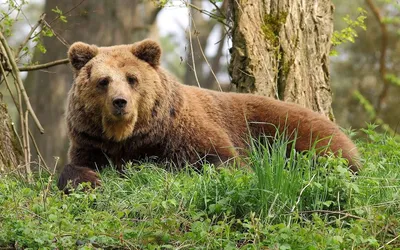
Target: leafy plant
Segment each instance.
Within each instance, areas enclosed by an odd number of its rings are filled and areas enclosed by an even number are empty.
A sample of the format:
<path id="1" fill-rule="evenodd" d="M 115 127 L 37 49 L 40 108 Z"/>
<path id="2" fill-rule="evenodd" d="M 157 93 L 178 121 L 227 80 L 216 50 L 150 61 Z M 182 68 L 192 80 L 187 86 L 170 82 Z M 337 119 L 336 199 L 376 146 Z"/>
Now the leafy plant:
<path id="1" fill-rule="evenodd" d="M 376 127 L 372 125 L 362 131 L 368 136 L 368 142 L 358 144 L 364 159 L 364 167 L 357 176 L 351 175 L 346 168 L 344 160 L 340 158 L 328 157 L 316 159 L 307 153 L 299 154 L 291 151 L 286 138 L 277 136 L 273 145 L 261 140 L 254 140 L 248 161 L 251 169 L 230 167 L 218 169 L 207 164 L 199 171 L 190 168 L 180 171 L 167 171 L 161 166 L 146 162 L 139 164 L 127 164 L 125 172 L 121 175 L 111 168 L 102 173 L 103 186 L 94 190 L 85 184 L 68 196 L 60 192 L 52 181 L 49 190 L 47 186 L 49 175 L 43 174 L 35 177 L 36 182 L 29 184 L 16 175 L 3 176 L 0 187 L 0 246 L 36 249 L 88 249 L 103 248 L 134 249 L 141 248 L 156 249 L 173 248 L 194 249 L 198 248 L 253 249 L 267 248 L 276 249 L 375 249 L 383 246 L 395 248 L 399 246 L 395 238 L 399 233 L 400 209 L 400 143 L 388 134 L 380 134 L 375 131 Z"/>
<path id="2" fill-rule="evenodd" d="M 351 19 L 349 15 L 346 15 L 343 19 L 344 21 L 347 25 L 347 27 L 339 31 L 334 31 L 333 33 L 331 43 L 332 41 L 332 49 L 330 53 L 331 56 L 335 56 L 339 54 L 338 53 L 334 48 L 339 45 L 343 43 L 348 42 L 354 43 L 356 38 L 357 38 L 357 33 L 356 29 L 359 28 L 366 30 L 365 20 L 367 17 L 367 11 L 362 8 L 358 8 L 357 10 L 358 14 L 357 18 L 355 20 Z"/>

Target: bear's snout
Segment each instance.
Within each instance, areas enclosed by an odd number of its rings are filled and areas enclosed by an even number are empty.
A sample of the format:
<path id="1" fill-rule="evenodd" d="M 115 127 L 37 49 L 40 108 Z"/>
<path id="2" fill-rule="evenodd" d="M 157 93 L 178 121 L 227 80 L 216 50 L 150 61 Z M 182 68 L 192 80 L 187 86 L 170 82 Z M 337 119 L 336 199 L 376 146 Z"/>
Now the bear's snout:
<path id="1" fill-rule="evenodd" d="M 115 113 L 117 115 L 122 115 L 126 113 L 125 110 L 126 107 L 128 102 L 125 98 L 119 97 L 117 97 L 113 99 L 112 103 L 115 110 L 114 114 Z"/>

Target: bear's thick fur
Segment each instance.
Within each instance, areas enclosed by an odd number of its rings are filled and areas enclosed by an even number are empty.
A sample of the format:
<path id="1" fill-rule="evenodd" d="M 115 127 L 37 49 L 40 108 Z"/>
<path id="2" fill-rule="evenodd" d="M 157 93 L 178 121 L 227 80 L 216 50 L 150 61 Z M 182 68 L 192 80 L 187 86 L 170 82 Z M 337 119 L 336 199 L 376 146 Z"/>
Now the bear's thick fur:
<path id="1" fill-rule="evenodd" d="M 287 103 L 270 98 L 248 94 L 226 93 L 212 91 L 180 84 L 160 67 L 161 48 L 155 41 L 145 40 L 131 45 L 123 45 L 108 47 L 100 47 L 79 42 L 73 44 L 70 48 L 68 54 L 75 76 L 74 83 L 69 93 L 67 119 L 70 142 L 70 164 L 66 165 L 59 179 L 58 186 L 62 190 L 71 179 L 73 187 L 82 182 L 90 182 L 95 185 L 100 183 L 95 171 L 112 162 L 118 169 L 126 162 L 154 156 L 160 161 L 169 161 L 179 168 L 188 163 L 195 164 L 204 159 L 213 163 L 224 162 L 245 153 L 248 146 L 246 139 L 250 135 L 257 136 L 263 133 L 274 136 L 277 127 L 290 135 L 297 131 L 296 151 L 308 150 L 315 142 L 322 156 L 328 152 L 340 154 L 348 160 L 350 169 L 357 172 L 359 165 L 358 160 L 359 156 L 355 145 L 336 125 L 321 115 L 292 103 Z"/>

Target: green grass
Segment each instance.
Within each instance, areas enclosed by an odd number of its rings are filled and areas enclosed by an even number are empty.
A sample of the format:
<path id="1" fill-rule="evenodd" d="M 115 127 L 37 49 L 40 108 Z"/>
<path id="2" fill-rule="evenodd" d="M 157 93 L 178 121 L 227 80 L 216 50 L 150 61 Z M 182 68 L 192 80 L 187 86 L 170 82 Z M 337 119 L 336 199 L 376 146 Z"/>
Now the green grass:
<path id="1" fill-rule="evenodd" d="M 362 132 L 368 136 L 368 140 L 359 144 L 364 160 L 364 168 L 357 176 L 353 176 L 346 170 L 345 160 L 331 157 L 320 159 L 317 164 L 312 152 L 299 154 L 287 149 L 287 141 L 279 138 L 270 147 L 255 140 L 248 162 L 251 169 L 230 167 L 218 169 L 205 165 L 200 173 L 190 169 L 177 172 L 170 172 L 149 163 L 138 165 L 129 164 L 123 177 L 111 169 L 102 173 L 102 187 L 85 192 L 77 191 L 67 196 L 58 191 L 53 180 L 47 175 L 36 176 L 34 185 L 28 184 L 15 175 L 2 176 L 0 182 L 0 249 L 93 249 L 97 248 L 110 249 L 238 249 L 376 249 L 380 247 L 387 249 L 400 249 L 400 143 L 391 137 L 376 133 L 372 127 Z"/>

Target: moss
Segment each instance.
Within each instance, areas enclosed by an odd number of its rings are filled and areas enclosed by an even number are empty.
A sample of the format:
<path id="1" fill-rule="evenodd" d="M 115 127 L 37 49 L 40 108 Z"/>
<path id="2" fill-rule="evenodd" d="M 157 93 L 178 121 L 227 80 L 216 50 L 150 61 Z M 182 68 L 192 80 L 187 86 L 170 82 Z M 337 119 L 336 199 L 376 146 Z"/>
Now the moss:
<path id="1" fill-rule="evenodd" d="M 282 73 L 285 77 L 285 79 L 286 79 L 293 64 L 294 64 L 294 60 L 293 58 L 289 60 L 283 60 L 282 58 L 282 67 L 281 69 Z M 282 53 L 283 55 L 283 52 Z"/>
<path id="2" fill-rule="evenodd" d="M 285 53 L 282 48 L 278 49 L 277 48 L 277 53 L 278 73 L 277 77 L 278 77 L 277 81 L 278 89 L 278 95 L 280 99 L 284 99 L 284 93 L 288 76 L 289 73 L 294 63 L 294 58 L 285 58 Z"/>
<path id="3" fill-rule="evenodd" d="M 286 12 L 281 12 L 276 15 L 270 14 L 266 14 L 264 17 L 264 23 L 261 27 L 263 33 L 266 39 L 274 46 L 278 46 L 279 44 L 279 32 L 282 26 L 285 24 L 288 13 Z"/>

